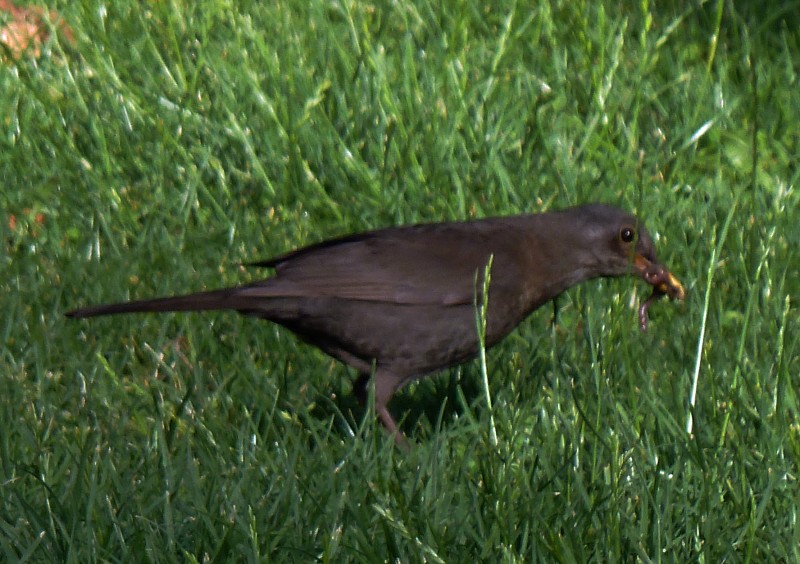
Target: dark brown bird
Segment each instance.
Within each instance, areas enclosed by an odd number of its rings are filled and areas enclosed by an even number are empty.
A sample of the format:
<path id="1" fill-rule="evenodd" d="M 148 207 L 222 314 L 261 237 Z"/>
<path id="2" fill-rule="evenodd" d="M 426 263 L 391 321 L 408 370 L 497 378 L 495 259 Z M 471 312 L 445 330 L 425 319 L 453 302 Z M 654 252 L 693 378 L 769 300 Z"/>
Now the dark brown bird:
<path id="1" fill-rule="evenodd" d="M 121 313 L 231 309 L 278 323 L 333 357 L 355 368 L 362 376 L 355 389 L 363 393 L 370 374 L 374 374 L 375 407 L 382 424 L 401 444 L 404 440 L 386 406 L 393 394 L 408 382 L 444 368 L 464 362 L 476 356 L 479 343 L 475 321 L 476 293 L 480 296 L 485 268 L 492 257 L 485 340 L 489 348 L 508 334 L 534 310 L 576 284 L 597 277 L 638 275 L 654 287 L 653 294 L 639 308 L 641 329 L 646 329 L 648 306 L 661 295 L 683 300 L 685 292 L 680 282 L 657 261 L 650 236 L 636 217 L 608 205 L 592 204 L 554 212 L 470 221 L 395 227 L 351 235 L 322 242 L 253 265 L 276 269 L 274 277 L 242 286 L 178 296 L 89 307 L 68 312 L 66 316 L 78 318 Z"/>

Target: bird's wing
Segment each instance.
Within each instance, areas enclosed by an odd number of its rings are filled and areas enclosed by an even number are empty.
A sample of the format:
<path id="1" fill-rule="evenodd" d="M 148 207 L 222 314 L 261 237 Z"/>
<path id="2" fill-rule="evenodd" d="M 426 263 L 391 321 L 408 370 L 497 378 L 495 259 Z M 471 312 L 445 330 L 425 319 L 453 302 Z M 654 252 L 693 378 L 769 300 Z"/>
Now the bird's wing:
<path id="1" fill-rule="evenodd" d="M 484 269 L 493 255 L 491 291 L 501 284 L 514 285 L 521 278 L 517 261 L 510 260 L 520 245 L 518 230 L 501 221 L 488 220 L 467 225 L 460 223 L 417 226 L 389 229 L 346 237 L 311 246 L 282 256 L 254 264 L 276 268 L 277 276 L 242 288 L 240 296 L 256 297 L 335 297 L 345 299 L 411 304 L 432 304 L 451 305 L 472 303 L 475 295 L 475 276 L 478 271 L 478 285 L 482 284 Z M 504 271 L 502 277 L 496 275 L 499 268 Z"/>

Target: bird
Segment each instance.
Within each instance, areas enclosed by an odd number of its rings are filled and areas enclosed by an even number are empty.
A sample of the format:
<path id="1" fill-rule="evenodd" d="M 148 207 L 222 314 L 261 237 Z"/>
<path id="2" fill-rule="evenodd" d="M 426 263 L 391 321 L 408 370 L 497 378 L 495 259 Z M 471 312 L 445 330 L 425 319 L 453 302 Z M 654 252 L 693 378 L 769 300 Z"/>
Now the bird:
<path id="1" fill-rule="evenodd" d="M 90 306 L 65 313 L 72 319 L 125 313 L 230 310 L 278 323 L 301 339 L 356 370 L 360 376 L 352 388 L 362 402 L 372 381 L 375 414 L 391 436 L 404 448 L 409 444 L 387 407 L 392 396 L 408 383 L 475 358 L 482 344 L 490 349 L 538 308 L 579 283 L 601 277 L 638 276 L 653 287 L 652 295 L 639 307 L 639 326 L 647 330 L 647 308 L 660 296 L 683 300 L 686 292 L 680 281 L 657 260 L 652 237 L 637 217 L 617 207 L 596 202 L 555 211 L 471 220 L 396 226 L 329 239 L 250 265 L 274 269 L 273 277 L 233 287 L 175 296 Z M 481 342 L 476 324 L 476 307 L 485 302 L 485 333 Z"/>

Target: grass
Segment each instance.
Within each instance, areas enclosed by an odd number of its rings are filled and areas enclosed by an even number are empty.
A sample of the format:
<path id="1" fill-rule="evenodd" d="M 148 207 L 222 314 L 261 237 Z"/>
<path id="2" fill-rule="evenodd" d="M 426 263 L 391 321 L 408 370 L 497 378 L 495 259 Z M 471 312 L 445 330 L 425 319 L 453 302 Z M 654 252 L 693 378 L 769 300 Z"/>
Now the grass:
<path id="1" fill-rule="evenodd" d="M 4 253 L 0 254 L 0 559 L 11 561 L 466 561 L 798 561 L 799 354 L 798 343 L 798 148 L 800 41 L 796 1 L 747 7 L 728 2 L 415 2 L 123 2 L 54 4 L 74 30 L 74 45 L 50 39 L 39 58 L 26 57 L 0 67 L 0 228 Z M 625 206 L 645 218 L 663 260 L 690 290 L 686 303 L 654 305 L 648 334 L 638 333 L 635 306 L 648 290 L 634 279 L 589 282 L 542 309 L 487 356 L 493 411 L 488 413 L 477 361 L 409 387 L 391 405 L 418 446 L 405 457 L 349 395 L 353 373 L 271 325 L 231 314 L 139 315 L 72 323 L 61 314 L 78 305 L 216 287 L 263 276 L 237 265 L 338 234 L 401 223 L 532 212 L 598 200 Z"/>

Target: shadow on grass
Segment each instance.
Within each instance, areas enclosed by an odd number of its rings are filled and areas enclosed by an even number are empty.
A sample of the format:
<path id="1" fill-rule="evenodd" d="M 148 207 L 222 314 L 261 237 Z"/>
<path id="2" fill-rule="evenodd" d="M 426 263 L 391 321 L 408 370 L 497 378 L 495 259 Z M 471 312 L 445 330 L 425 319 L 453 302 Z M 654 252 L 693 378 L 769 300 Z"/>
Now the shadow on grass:
<path id="1" fill-rule="evenodd" d="M 454 426 L 463 418 L 481 421 L 488 417 L 477 362 L 435 373 L 410 384 L 397 393 L 389 403 L 389 409 L 404 434 L 415 443 L 425 442 L 435 434 L 439 425 L 444 431 Z M 321 423 L 333 420 L 333 433 L 339 434 L 344 441 L 351 440 L 368 416 L 374 419 L 368 423 L 375 425 L 375 429 L 382 430 L 376 416 L 368 414 L 368 406 L 361 403 L 351 389 L 344 388 L 339 393 L 331 394 L 320 393 L 314 399 L 314 408 L 308 412 L 310 417 Z M 546 373 L 547 368 L 543 359 L 537 358 L 524 370 L 529 377 L 538 380 L 538 376 Z M 506 385 L 511 375 L 507 367 L 495 371 L 491 393 L 496 394 L 499 387 Z M 351 383 L 355 384 L 357 377 L 353 372 Z"/>

